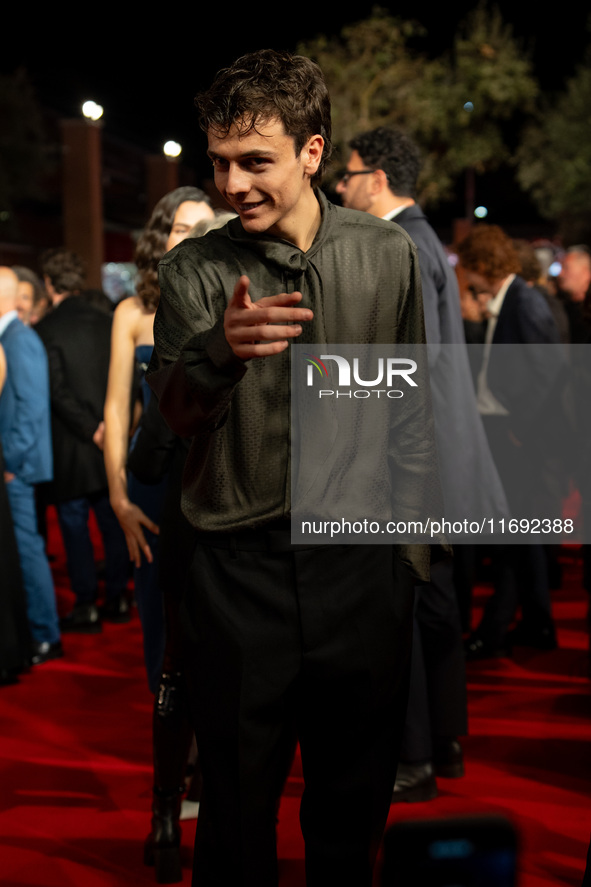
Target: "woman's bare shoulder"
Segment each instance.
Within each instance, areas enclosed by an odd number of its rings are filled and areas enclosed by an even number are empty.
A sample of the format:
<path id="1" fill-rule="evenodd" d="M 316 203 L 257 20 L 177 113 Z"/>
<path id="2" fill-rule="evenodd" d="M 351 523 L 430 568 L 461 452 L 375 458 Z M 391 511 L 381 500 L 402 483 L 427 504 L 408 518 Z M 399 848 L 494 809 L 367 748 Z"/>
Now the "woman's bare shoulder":
<path id="1" fill-rule="evenodd" d="M 154 315 L 154 311 L 147 308 L 137 295 L 133 295 L 120 302 L 115 309 L 114 316 L 114 323 L 117 327 L 125 329 L 128 335 L 137 343 L 151 338 L 151 332 L 153 325 Z"/>

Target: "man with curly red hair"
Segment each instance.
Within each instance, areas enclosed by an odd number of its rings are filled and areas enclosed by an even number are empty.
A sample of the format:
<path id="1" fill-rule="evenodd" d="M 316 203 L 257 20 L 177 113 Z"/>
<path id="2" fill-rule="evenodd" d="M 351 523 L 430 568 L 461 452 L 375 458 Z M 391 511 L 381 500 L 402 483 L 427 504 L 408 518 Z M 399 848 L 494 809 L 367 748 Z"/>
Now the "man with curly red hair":
<path id="1" fill-rule="evenodd" d="M 530 286 L 519 276 L 520 260 L 509 236 L 499 226 L 482 224 L 475 227 L 458 246 L 458 255 L 464 278 L 476 296 L 488 296 L 488 319 L 482 366 L 477 381 L 477 400 L 492 450 L 514 518 L 524 518 L 531 503 L 530 496 L 540 486 L 540 455 L 536 443 L 543 435 L 543 424 L 551 388 L 551 362 L 544 361 L 542 350 L 531 345 L 560 343 L 559 333 L 547 302 L 542 293 Z M 475 659 L 507 654 L 513 644 L 552 650 L 557 644 L 551 612 L 546 556 L 542 544 L 509 544 L 493 546 L 493 573 L 494 593 L 488 602 L 479 626 L 467 642 L 466 658 Z M 513 631 L 508 633 L 519 603 L 522 610 L 522 619 Z M 508 345 L 525 346 L 521 348 L 496 347 Z"/>

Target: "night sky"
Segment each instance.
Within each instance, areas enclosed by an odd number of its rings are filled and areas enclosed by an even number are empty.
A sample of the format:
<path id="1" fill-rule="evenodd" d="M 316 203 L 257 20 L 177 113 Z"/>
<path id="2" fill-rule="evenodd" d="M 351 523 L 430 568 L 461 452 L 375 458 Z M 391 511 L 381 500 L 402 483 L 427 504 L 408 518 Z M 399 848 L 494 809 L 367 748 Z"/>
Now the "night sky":
<path id="1" fill-rule="evenodd" d="M 28 70 L 40 100 L 67 116 L 77 116 L 81 102 L 89 96 L 105 106 L 104 126 L 159 147 L 167 137 L 185 141 L 195 135 L 194 96 L 200 87 L 207 85 L 216 71 L 247 51 L 267 47 L 294 49 L 298 40 L 339 32 L 343 25 L 369 14 L 369 4 L 359 13 L 329 12 L 323 4 L 309 4 L 315 16 L 301 14 L 303 7 L 289 5 L 287 20 L 278 4 L 249 5 L 232 12 L 232 5 L 210 3 L 206 11 L 179 13 L 181 4 L 170 4 L 170 11 L 161 18 L 147 17 L 141 4 L 120 4 L 126 18 L 110 16 L 103 4 L 95 3 L 96 19 L 91 19 L 93 4 L 80 6 L 81 20 L 63 18 L 63 23 L 36 15 L 13 26 L 14 41 L 7 41 L 8 29 L 4 34 L 0 63 L 3 73 L 22 65 Z M 561 17 L 515 11 L 522 5 L 511 1 L 497 4 L 526 46 L 533 46 L 537 73 L 548 90 L 560 85 L 583 55 L 588 38 L 586 5 L 567 0 L 560 4 Z M 410 13 L 397 2 L 381 4 L 404 19 L 415 18 L 427 28 L 434 53 L 451 44 L 455 26 L 475 4 L 460 0 L 453 4 L 453 16 L 429 4 L 428 12 L 415 9 Z"/>
<path id="2" fill-rule="evenodd" d="M 194 166 L 204 154 L 205 141 L 196 124 L 193 100 L 195 93 L 210 82 L 215 72 L 243 53 L 265 47 L 294 50 L 298 41 L 312 38 L 320 33 L 335 34 L 344 26 L 370 14 L 371 5 L 361 7 L 359 12 L 329 11 L 325 5 L 287 6 L 287 20 L 279 4 L 245 4 L 234 11 L 232 5 L 210 3 L 205 11 L 195 3 L 188 12 L 177 3 L 162 8 L 162 17 L 148 16 L 143 5 L 119 4 L 119 14 L 110 14 L 104 4 L 80 5 L 77 12 L 59 20 L 44 13 L 17 12 L 14 2 L 7 21 L 3 15 L 3 43 L 0 55 L 0 69 L 7 74 L 21 65 L 27 69 L 40 102 L 65 117 L 79 116 L 82 101 L 90 97 L 105 107 L 103 122 L 105 130 L 157 153 L 168 138 L 182 143 L 185 161 Z M 558 90 L 582 58 L 589 39 L 586 5 L 567 0 L 560 4 L 560 16 L 523 12 L 523 5 L 505 0 L 497 4 L 525 47 L 532 47 L 536 73 L 546 91 Z M 381 3 L 394 15 L 419 21 L 428 30 L 431 52 L 438 54 L 451 44 L 456 26 L 476 3 L 457 0 L 451 15 L 440 7 L 403 7 L 399 2 Z"/>

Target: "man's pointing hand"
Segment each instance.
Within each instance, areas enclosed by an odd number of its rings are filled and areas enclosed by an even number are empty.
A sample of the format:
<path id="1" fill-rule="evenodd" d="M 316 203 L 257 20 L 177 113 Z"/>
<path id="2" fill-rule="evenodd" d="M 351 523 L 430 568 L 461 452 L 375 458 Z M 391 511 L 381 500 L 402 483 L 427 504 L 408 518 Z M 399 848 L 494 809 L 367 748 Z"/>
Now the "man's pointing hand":
<path id="1" fill-rule="evenodd" d="M 300 335 L 302 331 L 301 323 L 313 319 L 313 313 L 310 309 L 294 307 L 302 300 L 302 294 L 298 292 L 281 294 L 262 298 L 254 303 L 248 292 L 250 283 L 249 277 L 242 275 L 236 284 L 233 295 L 225 312 L 224 327 L 226 338 L 235 354 L 244 361 L 256 357 L 265 357 L 282 352 L 288 345 L 288 340 Z"/>

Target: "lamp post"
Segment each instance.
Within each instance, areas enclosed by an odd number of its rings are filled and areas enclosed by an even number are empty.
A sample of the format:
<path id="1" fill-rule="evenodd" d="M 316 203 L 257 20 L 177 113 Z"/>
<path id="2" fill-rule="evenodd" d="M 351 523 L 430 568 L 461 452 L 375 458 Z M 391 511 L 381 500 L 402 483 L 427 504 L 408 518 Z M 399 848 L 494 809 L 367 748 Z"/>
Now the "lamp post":
<path id="1" fill-rule="evenodd" d="M 61 124 L 63 156 L 63 173 L 62 180 L 64 245 L 79 254 L 87 262 L 87 282 L 90 287 L 102 286 L 101 273 L 104 251 L 102 177 L 101 142 L 101 119 L 104 109 L 94 101 L 86 101 L 82 107 L 83 118 L 63 120 Z"/>
<path id="2" fill-rule="evenodd" d="M 182 152 L 182 147 L 178 142 L 170 140 L 165 143 L 161 154 L 147 156 L 146 161 L 147 187 L 147 212 L 149 216 L 158 201 L 167 193 L 178 187 L 179 178 L 178 173 L 178 159 Z"/>

